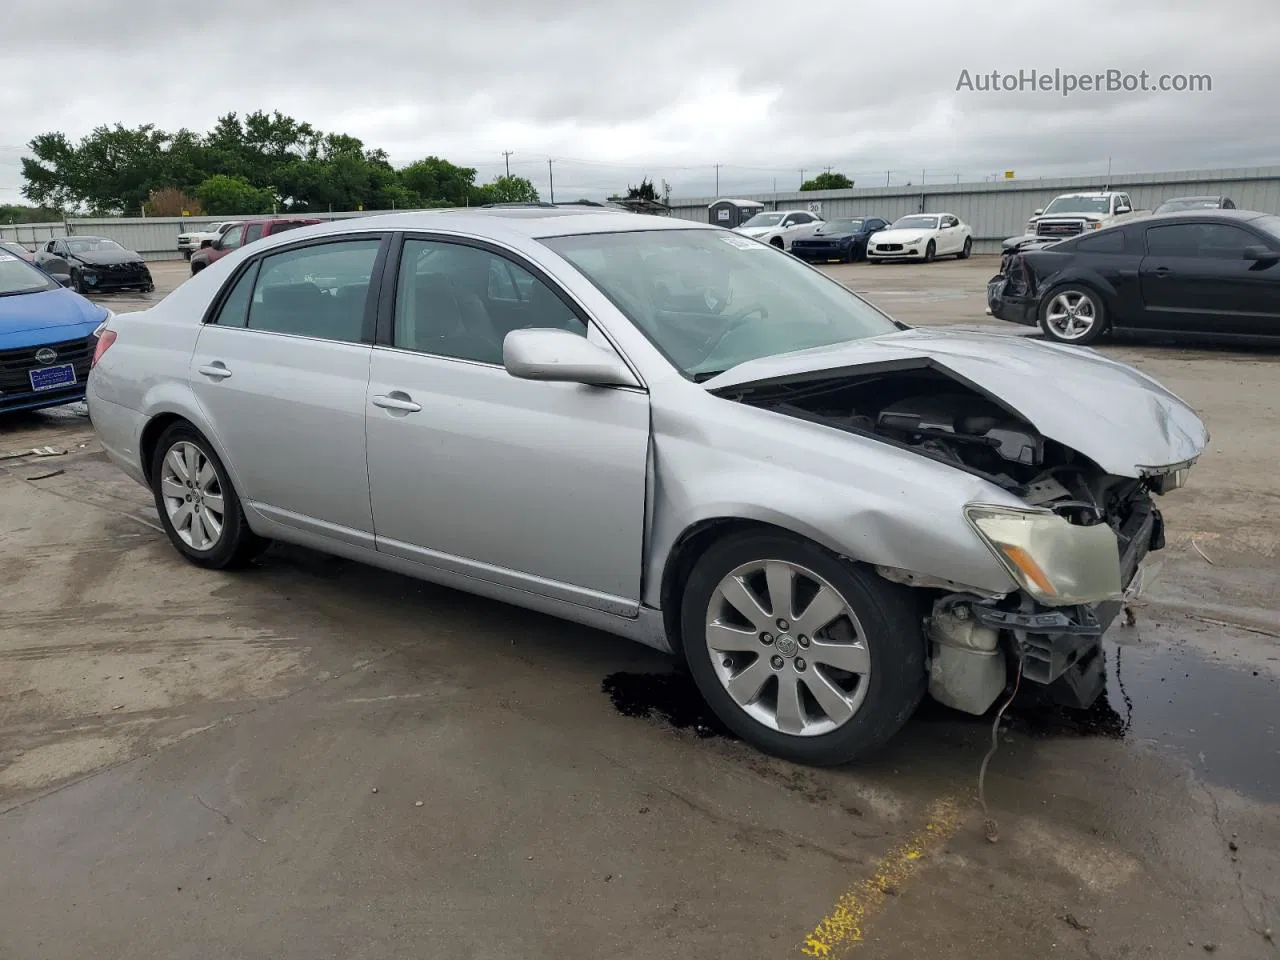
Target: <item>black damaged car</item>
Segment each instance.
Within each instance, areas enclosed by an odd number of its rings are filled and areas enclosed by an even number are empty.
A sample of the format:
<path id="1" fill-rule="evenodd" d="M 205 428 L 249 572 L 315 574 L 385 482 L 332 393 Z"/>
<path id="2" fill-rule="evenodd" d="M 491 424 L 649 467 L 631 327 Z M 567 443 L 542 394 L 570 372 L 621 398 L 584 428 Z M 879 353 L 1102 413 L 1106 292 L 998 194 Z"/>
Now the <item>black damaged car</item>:
<path id="1" fill-rule="evenodd" d="M 865 258 L 867 240 L 873 233 L 887 228 L 888 224 L 883 218 L 870 217 L 866 218 L 840 218 L 824 222 L 812 236 L 793 240 L 790 253 L 801 259 L 812 263 L 836 260 L 851 262 Z"/>
<path id="2" fill-rule="evenodd" d="M 83 294 L 134 288 L 148 293 L 155 289 L 152 277 L 141 255 L 108 238 L 89 236 L 73 236 L 49 240 L 36 252 L 36 265 L 57 280 Z"/>
<path id="3" fill-rule="evenodd" d="M 1280 338 L 1280 216 L 1233 209 L 1207 209 L 1154 215 L 1045 245 L 1007 241 L 1001 272 L 988 281 L 988 308 L 993 317 L 1040 328 L 1049 340 L 1076 345 L 1090 344 L 1111 331 L 1147 332 L 1217 339 L 1262 341 Z"/>

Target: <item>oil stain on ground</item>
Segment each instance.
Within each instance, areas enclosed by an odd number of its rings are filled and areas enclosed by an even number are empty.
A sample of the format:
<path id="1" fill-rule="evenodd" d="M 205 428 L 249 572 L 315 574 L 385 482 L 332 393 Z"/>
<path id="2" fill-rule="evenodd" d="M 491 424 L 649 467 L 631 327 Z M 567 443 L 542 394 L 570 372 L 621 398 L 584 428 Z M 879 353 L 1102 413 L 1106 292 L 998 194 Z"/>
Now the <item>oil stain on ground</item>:
<path id="1" fill-rule="evenodd" d="M 661 719 L 676 729 L 689 731 L 701 738 L 720 736 L 730 738 L 735 737 L 715 716 L 705 702 L 688 674 L 676 671 L 655 673 L 618 672 L 605 677 L 601 689 L 611 700 L 618 712 L 625 716 Z"/>

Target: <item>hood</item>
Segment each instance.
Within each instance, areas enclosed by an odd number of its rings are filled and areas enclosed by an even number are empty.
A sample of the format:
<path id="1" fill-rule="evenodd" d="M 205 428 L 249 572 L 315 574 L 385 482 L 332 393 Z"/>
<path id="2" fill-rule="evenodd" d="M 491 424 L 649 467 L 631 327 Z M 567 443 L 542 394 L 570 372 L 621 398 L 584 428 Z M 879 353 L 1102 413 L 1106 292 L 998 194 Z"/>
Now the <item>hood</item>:
<path id="1" fill-rule="evenodd" d="M 794 242 L 803 244 L 812 241 L 840 241 L 855 238 L 858 233 L 847 231 L 835 231 L 830 233 L 822 232 L 818 232 L 813 234 L 807 238 L 798 239 Z"/>
<path id="2" fill-rule="evenodd" d="M 59 288 L 41 292 L 0 297 L 0 349 L 15 349 L 40 343 L 74 338 L 82 333 L 86 336 L 109 315 L 107 310 L 68 289 Z"/>
<path id="3" fill-rule="evenodd" d="M 1179 464 L 1197 459 L 1210 438 L 1203 422 L 1186 403 L 1144 373 L 1085 348 L 1049 344 L 1019 336 L 912 329 L 868 339 L 756 360 L 739 365 L 702 385 L 711 392 L 726 392 L 733 388 L 863 372 L 880 364 L 894 365 L 924 361 L 956 376 L 1015 412 L 1045 436 L 1086 456 L 1111 475 L 1131 477 L 1141 476 L 1141 468 Z"/>
<path id="4" fill-rule="evenodd" d="M 915 237 L 926 237 L 938 228 L 922 228 L 888 229 L 876 232 L 872 236 L 876 242 L 895 243 L 904 243 Z"/>
<path id="5" fill-rule="evenodd" d="M 1029 218 L 1029 222 L 1037 222 L 1046 220 L 1059 221 L 1057 220 L 1072 221 L 1098 222 L 1104 219 L 1109 215 L 1096 213 L 1063 213 L 1059 214 L 1044 214 L 1033 216 Z"/>
<path id="6" fill-rule="evenodd" d="M 734 232 L 750 237 L 757 238 L 766 236 L 780 229 L 777 225 L 773 227 L 755 227 L 749 228 L 741 227 L 735 228 Z"/>
<path id="7" fill-rule="evenodd" d="M 132 251 L 122 250 L 120 251 L 89 251 L 81 253 L 72 253 L 71 258 L 88 265 L 103 266 L 141 262 L 143 259 L 141 255 Z"/>

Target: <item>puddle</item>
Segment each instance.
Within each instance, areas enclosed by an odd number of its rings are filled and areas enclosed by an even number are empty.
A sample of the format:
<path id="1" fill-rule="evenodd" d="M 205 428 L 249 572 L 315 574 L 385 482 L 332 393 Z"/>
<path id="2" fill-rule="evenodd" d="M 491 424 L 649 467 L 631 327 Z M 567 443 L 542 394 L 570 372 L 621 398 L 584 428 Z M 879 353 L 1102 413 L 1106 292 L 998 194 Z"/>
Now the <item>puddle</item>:
<path id="1" fill-rule="evenodd" d="M 1205 660 L 1187 648 L 1135 644 L 1106 646 L 1107 690 L 1089 710 L 1074 710 L 1050 703 L 1031 687 L 1005 714 L 1011 729 L 1032 737 L 1097 737 L 1150 743 L 1189 762 L 1198 776 L 1265 802 L 1280 803 L 1280 683 L 1268 673 L 1230 667 Z M 701 737 L 734 736 L 710 713 L 687 673 L 617 673 L 606 677 L 601 687 L 623 716 L 654 718 Z M 973 719 L 926 700 L 915 722 L 943 722 L 990 725 L 991 716 Z"/>
<path id="2" fill-rule="evenodd" d="M 681 672 L 645 673 L 619 672 L 607 676 L 602 683 L 602 691 L 609 696 L 618 712 L 625 716 L 660 719 L 677 729 L 690 731 L 696 736 L 703 738 L 718 736 L 736 738 L 714 715 L 701 696 L 689 675 Z"/>

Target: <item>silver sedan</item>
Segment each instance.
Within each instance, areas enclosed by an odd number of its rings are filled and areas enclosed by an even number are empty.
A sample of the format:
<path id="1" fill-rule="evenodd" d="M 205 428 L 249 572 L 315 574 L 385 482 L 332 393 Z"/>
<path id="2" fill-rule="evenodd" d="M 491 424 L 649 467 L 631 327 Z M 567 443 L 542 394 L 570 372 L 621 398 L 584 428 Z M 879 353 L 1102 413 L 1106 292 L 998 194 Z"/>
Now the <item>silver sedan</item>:
<path id="1" fill-rule="evenodd" d="M 1089 351 L 1009 337 L 908 329 L 818 271 L 763 243 L 708 225 L 608 211 L 494 209 L 375 217 L 304 228 L 229 254 L 148 311 L 113 317 L 102 331 L 87 393 L 93 423 L 111 460 L 151 490 L 173 547 L 191 562 L 215 569 L 246 564 L 272 540 L 296 543 L 576 621 L 673 653 L 726 724 L 758 748 L 805 763 L 842 763 L 888 740 L 927 693 L 957 709 L 983 714 L 1015 680 L 1048 686 L 1086 706 L 1102 687 L 1100 637 L 1165 534 L 1156 498 L 1181 484 L 1209 438 L 1193 410 L 1146 375 Z"/>

